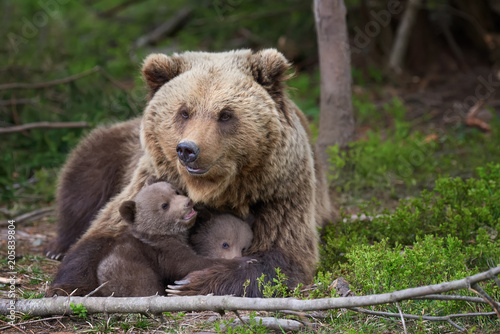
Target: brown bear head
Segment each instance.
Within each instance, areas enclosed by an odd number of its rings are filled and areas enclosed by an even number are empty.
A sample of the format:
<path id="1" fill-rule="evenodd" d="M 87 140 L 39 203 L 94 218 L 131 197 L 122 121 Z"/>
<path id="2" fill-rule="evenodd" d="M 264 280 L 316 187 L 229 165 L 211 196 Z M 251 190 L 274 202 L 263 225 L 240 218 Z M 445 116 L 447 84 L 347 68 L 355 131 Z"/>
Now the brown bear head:
<path id="1" fill-rule="evenodd" d="M 150 183 L 140 191 L 134 199 L 134 201 L 126 201 L 122 203 L 119 209 L 120 214 L 125 221 L 130 224 L 130 228 L 133 235 L 142 239 L 152 239 L 158 237 L 169 235 L 187 237 L 188 230 L 194 225 L 196 217 L 196 212 L 193 208 L 193 202 L 188 198 L 182 195 L 168 183 L 164 182 Z"/>
<path id="2" fill-rule="evenodd" d="M 237 202 L 247 203 L 261 196 L 259 187 L 266 182 L 264 174 L 269 174 L 267 168 L 284 163 L 278 155 L 286 147 L 278 147 L 283 141 L 284 127 L 292 126 L 283 103 L 284 90 L 282 82 L 287 78 L 285 72 L 291 67 L 282 54 L 271 48 L 255 53 L 245 50 L 217 53 L 189 52 L 167 56 L 163 54 L 152 54 L 145 59 L 142 72 L 150 92 L 148 104 L 144 113 L 141 132 L 141 141 L 159 177 L 177 175 L 178 180 L 171 180 L 187 190 L 189 197 L 195 201 L 219 207 L 223 205 L 237 207 Z M 236 189 L 243 183 L 248 189 Z M 238 193 L 242 193 L 245 198 L 238 198 Z"/>

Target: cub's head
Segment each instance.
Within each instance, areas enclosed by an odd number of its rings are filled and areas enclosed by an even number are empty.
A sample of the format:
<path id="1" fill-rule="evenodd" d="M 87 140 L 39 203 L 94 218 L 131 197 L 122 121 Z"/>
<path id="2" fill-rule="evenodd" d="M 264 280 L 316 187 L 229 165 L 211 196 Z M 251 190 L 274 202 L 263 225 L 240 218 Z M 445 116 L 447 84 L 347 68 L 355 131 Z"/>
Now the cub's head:
<path id="1" fill-rule="evenodd" d="M 133 201 L 126 201 L 121 204 L 119 211 L 122 217 L 130 226 L 132 231 L 144 237 L 151 236 L 174 235 L 183 235 L 187 234 L 188 229 L 192 227 L 195 221 L 196 213 L 193 208 L 193 202 L 187 197 L 182 195 L 168 183 L 164 182 L 150 183 L 140 191 Z"/>
<path id="2" fill-rule="evenodd" d="M 241 257 L 251 246 L 253 238 L 253 234 L 250 225 L 246 222 L 230 214 L 220 214 L 211 216 L 211 219 L 201 224 L 190 237 L 190 241 L 195 251 L 200 255 L 213 258 L 222 258 L 231 259 L 237 257 Z"/>
<path id="3" fill-rule="evenodd" d="M 249 175 L 254 176 L 261 166 L 268 164 L 280 154 L 279 145 L 284 126 L 290 120 L 282 107 L 284 93 L 283 82 L 287 77 L 284 73 L 291 67 L 282 54 L 272 48 L 255 53 L 247 50 L 217 53 L 188 52 L 171 56 L 155 53 L 146 58 L 142 72 L 150 92 L 148 105 L 144 113 L 141 135 L 141 140 L 153 163 L 160 173 L 170 173 L 175 169 L 193 201 L 214 205 L 219 198 L 226 197 L 225 190 L 238 178 L 245 178 Z"/>

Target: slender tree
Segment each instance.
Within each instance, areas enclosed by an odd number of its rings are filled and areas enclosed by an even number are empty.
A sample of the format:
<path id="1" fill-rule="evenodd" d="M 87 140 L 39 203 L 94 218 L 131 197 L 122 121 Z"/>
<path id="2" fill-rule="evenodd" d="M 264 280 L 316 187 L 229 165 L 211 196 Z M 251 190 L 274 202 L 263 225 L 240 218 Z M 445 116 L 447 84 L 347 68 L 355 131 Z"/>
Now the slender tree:
<path id="1" fill-rule="evenodd" d="M 314 0 L 314 10 L 318 42 L 321 79 L 321 94 L 319 134 L 316 144 L 319 155 L 324 164 L 328 166 L 328 158 L 326 152 L 327 147 L 337 144 L 344 148 L 352 140 L 354 132 L 354 120 L 351 97 L 351 82 L 350 51 L 346 20 L 346 8 L 343 0 Z"/>

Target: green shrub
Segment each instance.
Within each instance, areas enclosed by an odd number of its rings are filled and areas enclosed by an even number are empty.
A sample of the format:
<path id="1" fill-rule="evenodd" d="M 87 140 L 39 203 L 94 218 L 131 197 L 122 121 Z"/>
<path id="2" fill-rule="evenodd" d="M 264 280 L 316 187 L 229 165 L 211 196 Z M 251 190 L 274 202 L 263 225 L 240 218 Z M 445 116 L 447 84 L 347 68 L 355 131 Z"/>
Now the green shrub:
<path id="1" fill-rule="evenodd" d="M 453 236 L 465 244 L 470 244 L 475 247 L 468 249 L 467 264 L 483 268 L 487 268 L 487 260 L 492 259 L 500 264 L 500 205 L 500 164 L 490 164 L 485 167 L 477 169 L 478 177 L 465 180 L 458 178 L 439 178 L 436 182 L 436 188 L 431 191 L 424 190 L 419 197 L 401 201 L 399 206 L 391 213 L 387 210 L 380 211 L 376 202 L 366 206 L 363 211 L 366 215 L 375 217 L 371 220 L 356 220 L 352 221 L 343 214 L 343 220 L 335 224 L 325 227 L 323 244 L 321 250 L 322 266 L 323 270 L 330 270 L 339 262 L 345 261 L 345 253 L 352 247 L 356 245 L 365 245 L 384 240 L 389 246 L 393 247 L 397 245 L 412 246 L 419 238 L 423 239 L 427 235 L 442 237 Z M 379 212 L 383 213 L 379 216 L 375 216 Z"/>

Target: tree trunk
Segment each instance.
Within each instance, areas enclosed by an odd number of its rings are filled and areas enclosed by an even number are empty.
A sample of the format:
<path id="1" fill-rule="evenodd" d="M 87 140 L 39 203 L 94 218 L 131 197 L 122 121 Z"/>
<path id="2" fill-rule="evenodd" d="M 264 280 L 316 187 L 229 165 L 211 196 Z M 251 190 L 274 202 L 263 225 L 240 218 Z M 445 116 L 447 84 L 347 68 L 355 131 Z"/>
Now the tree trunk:
<path id="1" fill-rule="evenodd" d="M 350 51 L 346 20 L 346 8 L 343 0 L 314 0 L 314 10 L 318 40 L 321 80 L 321 94 L 319 134 L 316 145 L 319 156 L 325 166 L 328 166 L 328 157 L 326 151 L 327 147 L 337 144 L 341 147 L 346 147 L 353 137 L 354 131 L 354 121 L 351 97 L 351 82 Z"/>

